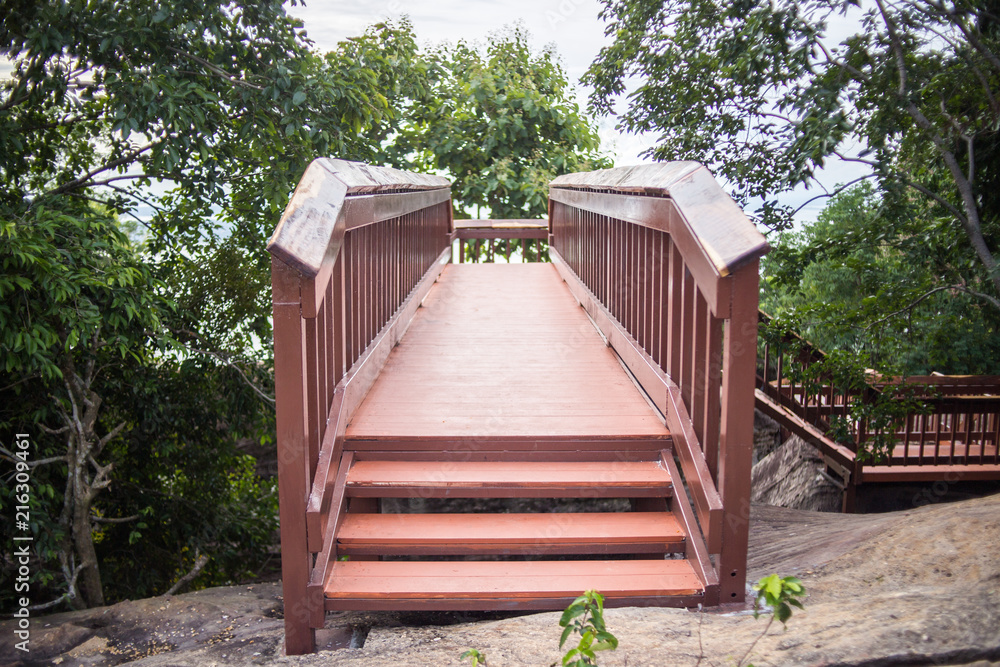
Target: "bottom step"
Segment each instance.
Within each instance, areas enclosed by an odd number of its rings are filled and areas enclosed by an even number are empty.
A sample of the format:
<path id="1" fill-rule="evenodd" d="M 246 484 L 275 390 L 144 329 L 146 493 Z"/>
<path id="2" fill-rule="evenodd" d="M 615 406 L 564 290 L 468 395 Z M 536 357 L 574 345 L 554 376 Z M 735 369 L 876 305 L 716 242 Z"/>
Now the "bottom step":
<path id="1" fill-rule="evenodd" d="M 604 597 L 608 606 L 642 605 L 647 606 L 694 606 L 701 602 L 704 589 L 688 560 L 645 560 L 524 561 L 339 561 L 331 565 L 324 590 L 327 610 L 372 610 L 437 609 L 441 610 L 562 609 L 587 589 L 597 589 Z"/>

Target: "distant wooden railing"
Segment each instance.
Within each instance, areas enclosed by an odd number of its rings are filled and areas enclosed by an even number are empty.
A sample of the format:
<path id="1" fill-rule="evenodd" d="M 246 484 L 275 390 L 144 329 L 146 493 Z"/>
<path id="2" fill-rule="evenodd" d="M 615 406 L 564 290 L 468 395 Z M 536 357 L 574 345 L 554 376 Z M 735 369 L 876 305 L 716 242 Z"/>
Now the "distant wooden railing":
<path id="1" fill-rule="evenodd" d="M 510 262 L 513 252 L 520 250 L 520 261 L 543 261 L 547 260 L 548 222 L 544 220 L 514 219 L 483 220 L 479 219 L 457 219 L 453 221 L 454 237 L 458 243 L 458 263 L 482 261 L 480 255 L 485 255 L 485 261 L 492 263 L 499 252 L 506 262 Z M 468 243 L 469 252 L 465 249 Z"/>
<path id="2" fill-rule="evenodd" d="M 556 178 L 550 186 L 550 257 L 612 346 L 666 419 L 709 553 L 716 554 L 715 567 L 722 602 L 743 600 L 745 595 L 753 419 L 759 259 L 768 249 L 766 241 L 705 168 L 695 163 L 670 163 L 566 175 Z"/>
<path id="3" fill-rule="evenodd" d="M 970 467 L 1000 464 L 997 445 L 1000 440 L 1000 376 L 918 376 L 887 380 L 872 376 L 866 383 L 817 371 L 825 353 L 793 332 L 762 338 L 757 361 L 757 389 L 768 413 L 816 446 L 849 486 L 882 476 L 878 471 L 900 466 L 964 466 L 963 478 L 976 478 Z M 901 386 L 907 389 L 898 400 L 913 404 L 915 409 L 906 408 L 893 435 L 896 443 L 885 459 L 859 462 L 857 454 L 873 437 L 867 419 L 852 417 L 852 406 L 879 400 L 889 388 L 896 389 Z M 833 426 L 840 419 L 851 438 L 835 438 Z M 770 317 L 762 311 L 759 316 L 762 324 L 770 323 Z"/>
<path id="4" fill-rule="evenodd" d="M 344 509 L 332 478 L 339 470 L 346 424 L 363 399 L 432 283 L 450 258 L 451 218 L 450 183 L 444 178 L 322 158 L 310 164 L 267 247 L 272 256 L 272 273 L 281 539 L 287 654 L 314 651 L 314 628 L 323 627 L 324 609 L 322 585 L 336 548 L 333 536 Z"/>
<path id="5" fill-rule="evenodd" d="M 883 389 L 890 384 L 903 384 L 917 389 L 914 395 L 925 406 L 926 412 L 907 414 L 896 434 L 898 444 L 884 465 L 931 465 L 968 466 L 1000 464 L 1000 453 L 997 446 L 1000 441 L 1000 376 L 910 376 L 898 381 L 876 384 L 876 388 Z"/>

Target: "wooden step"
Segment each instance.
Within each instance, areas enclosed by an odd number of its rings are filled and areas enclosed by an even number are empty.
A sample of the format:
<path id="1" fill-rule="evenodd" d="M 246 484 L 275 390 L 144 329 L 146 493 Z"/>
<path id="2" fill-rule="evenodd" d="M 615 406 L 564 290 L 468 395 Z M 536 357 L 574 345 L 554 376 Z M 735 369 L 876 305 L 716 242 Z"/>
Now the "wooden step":
<path id="1" fill-rule="evenodd" d="M 515 497 L 586 497 L 597 498 L 620 497 L 666 497 L 671 495 L 672 486 L 669 473 L 656 461 L 596 462 L 489 461 L 485 462 L 362 460 L 354 463 L 347 477 L 346 492 L 349 497 L 484 497 L 502 498 Z"/>
<path id="2" fill-rule="evenodd" d="M 703 596 L 703 586 L 687 560 L 648 560 L 534 561 L 339 561 L 332 563 L 324 588 L 327 610 L 430 609 L 470 610 L 509 609 L 563 609 L 586 589 L 595 589 L 602 593 L 608 606 L 638 605 L 655 606 L 696 606 Z"/>
<path id="3" fill-rule="evenodd" d="M 585 513 L 431 514 L 380 514 L 350 513 L 345 515 L 338 531 L 338 554 L 359 555 L 505 555 L 671 553 L 684 550 L 685 533 L 673 514 L 666 512 L 589 512 Z"/>

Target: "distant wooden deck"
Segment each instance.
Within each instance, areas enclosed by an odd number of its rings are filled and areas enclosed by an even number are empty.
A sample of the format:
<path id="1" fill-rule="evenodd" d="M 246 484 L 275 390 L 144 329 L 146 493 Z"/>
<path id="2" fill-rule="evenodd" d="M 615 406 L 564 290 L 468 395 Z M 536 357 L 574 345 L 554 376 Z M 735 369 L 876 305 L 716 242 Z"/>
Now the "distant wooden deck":
<path id="1" fill-rule="evenodd" d="M 630 378 L 551 264 L 448 264 L 429 293 L 397 347 L 392 351 L 379 377 L 346 429 L 347 442 L 396 440 L 445 441 L 474 438 L 484 441 L 566 441 L 593 441 L 604 448 L 609 440 L 647 440 L 651 454 L 667 446 L 669 431 Z"/>

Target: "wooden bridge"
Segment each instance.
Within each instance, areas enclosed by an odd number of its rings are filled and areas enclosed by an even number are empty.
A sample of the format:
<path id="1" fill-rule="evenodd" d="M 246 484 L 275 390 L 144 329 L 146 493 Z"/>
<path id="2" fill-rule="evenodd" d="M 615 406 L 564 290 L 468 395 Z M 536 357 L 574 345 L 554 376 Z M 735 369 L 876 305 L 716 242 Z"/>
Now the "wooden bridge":
<path id="1" fill-rule="evenodd" d="M 548 221 L 454 221 L 447 180 L 324 158 L 310 165 L 269 244 L 272 260 L 282 559 L 287 653 L 311 652 L 327 611 L 347 609 L 561 609 L 585 589 L 600 589 L 609 605 L 709 606 L 744 599 L 757 337 L 758 259 L 768 248 L 763 238 L 704 168 L 694 163 L 672 163 L 567 175 L 551 182 Z M 523 244 L 516 257 L 546 240 L 551 263 L 464 264 L 464 243 L 488 244 L 490 254 L 510 256 L 511 238 Z"/>

